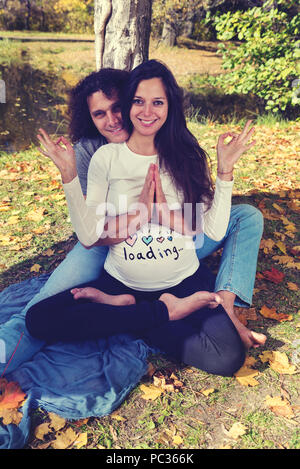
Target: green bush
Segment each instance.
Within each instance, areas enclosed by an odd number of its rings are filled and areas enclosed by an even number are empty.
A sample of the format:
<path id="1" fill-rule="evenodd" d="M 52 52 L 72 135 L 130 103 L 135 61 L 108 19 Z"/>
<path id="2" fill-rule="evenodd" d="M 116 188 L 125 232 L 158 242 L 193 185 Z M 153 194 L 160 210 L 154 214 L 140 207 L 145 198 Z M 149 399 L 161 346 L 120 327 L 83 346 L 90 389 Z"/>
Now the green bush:
<path id="1" fill-rule="evenodd" d="M 231 43 L 221 44 L 219 49 L 223 57 L 223 68 L 229 72 L 218 77 L 211 77 L 211 82 L 222 87 L 224 91 L 230 94 L 236 93 L 243 94 L 251 93 L 264 100 L 266 110 L 276 113 L 300 104 L 299 88 L 300 82 L 300 69 L 299 65 L 300 49 L 299 33 L 300 29 L 300 14 L 297 13 L 291 17 L 286 11 L 281 11 L 277 8 L 269 8 L 256 7 L 245 11 L 228 12 L 225 14 L 217 15 L 212 19 L 208 14 L 207 21 L 213 21 L 217 32 L 217 38 L 222 41 L 231 41 Z"/>

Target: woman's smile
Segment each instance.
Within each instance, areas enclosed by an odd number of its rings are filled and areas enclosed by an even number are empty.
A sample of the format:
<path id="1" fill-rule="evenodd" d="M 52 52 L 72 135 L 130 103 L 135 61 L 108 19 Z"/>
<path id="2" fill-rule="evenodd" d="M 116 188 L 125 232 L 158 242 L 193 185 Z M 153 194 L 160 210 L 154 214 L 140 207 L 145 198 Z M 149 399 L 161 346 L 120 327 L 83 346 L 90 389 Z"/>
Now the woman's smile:
<path id="1" fill-rule="evenodd" d="M 130 118 L 134 127 L 133 134 L 136 132 L 146 136 L 154 136 L 166 122 L 168 115 L 168 101 L 162 80 L 159 77 L 146 80 L 142 80 L 137 87 L 130 112 Z"/>

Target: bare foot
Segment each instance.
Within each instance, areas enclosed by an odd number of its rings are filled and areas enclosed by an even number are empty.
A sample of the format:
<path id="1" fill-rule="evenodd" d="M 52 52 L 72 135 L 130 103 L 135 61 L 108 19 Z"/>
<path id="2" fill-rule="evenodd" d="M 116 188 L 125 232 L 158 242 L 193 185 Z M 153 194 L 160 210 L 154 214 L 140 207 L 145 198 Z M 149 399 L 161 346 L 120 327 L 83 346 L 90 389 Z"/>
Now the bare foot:
<path id="1" fill-rule="evenodd" d="M 93 302 L 112 305 L 121 306 L 135 304 L 135 298 L 131 295 L 127 294 L 119 295 L 109 295 L 95 288 L 91 287 L 86 287 L 84 288 L 75 288 L 71 290 L 71 294 L 72 293 L 75 300 L 80 299 L 87 299 Z"/>
<path id="2" fill-rule="evenodd" d="M 251 330 L 244 326 L 243 328 L 239 328 L 238 331 L 242 341 L 247 349 L 252 348 L 250 347 L 257 348 L 264 345 L 266 341 L 267 337 L 263 334 L 255 332 Z"/>
<path id="3" fill-rule="evenodd" d="M 217 307 L 222 301 L 218 294 L 204 291 L 199 291 L 187 297 L 179 298 L 171 294 L 167 293 L 162 294 L 159 299 L 161 301 L 166 304 L 169 314 L 169 318 L 172 322 L 172 320 L 178 320 L 183 318 L 187 316 L 197 310 L 202 308 L 206 306 L 213 308 Z"/>

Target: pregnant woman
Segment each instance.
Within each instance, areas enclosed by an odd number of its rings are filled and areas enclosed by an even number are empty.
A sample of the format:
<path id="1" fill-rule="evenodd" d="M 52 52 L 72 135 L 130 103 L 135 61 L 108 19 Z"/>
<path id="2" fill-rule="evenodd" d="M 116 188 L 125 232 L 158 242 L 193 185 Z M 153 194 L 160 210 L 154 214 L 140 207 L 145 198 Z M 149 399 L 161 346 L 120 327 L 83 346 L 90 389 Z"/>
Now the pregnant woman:
<path id="1" fill-rule="evenodd" d="M 58 294 L 31 307 L 27 313 L 26 325 L 32 335 L 48 342 L 63 340 L 82 340 L 126 332 L 137 335 L 173 357 L 212 373 L 231 375 L 242 365 L 244 358 L 244 347 L 237 329 L 220 303 L 222 299 L 220 295 L 212 293 L 214 282 L 209 271 L 199 263 L 192 241 L 195 233 L 195 221 L 204 204 L 204 233 L 217 241 L 224 237 L 230 216 L 233 166 L 243 152 L 253 145 L 248 143 L 253 133 L 248 122 L 241 135 L 225 134 L 219 138 L 218 159 L 224 163 L 219 169 L 214 198 L 205 153 L 187 129 L 183 113 L 180 90 L 169 70 L 157 61 L 149 61 L 131 72 L 125 101 L 124 118 L 130 137 L 126 143 L 105 145 L 94 154 L 89 169 L 87 199 L 82 194 L 72 148 L 66 141 L 68 159 L 54 161 L 60 169 L 73 225 L 82 244 L 88 246 L 104 243 L 111 245 L 104 267 L 105 272 L 93 285 L 83 286 Z M 184 204 L 190 207 L 190 217 L 185 217 L 182 209 Z M 46 148 L 51 145 L 45 132 L 42 139 Z M 225 146 L 224 138 L 232 136 L 231 142 Z M 138 210 L 133 210 L 133 203 L 138 203 Z M 257 340 L 263 342 L 264 338 L 257 334 Z"/>

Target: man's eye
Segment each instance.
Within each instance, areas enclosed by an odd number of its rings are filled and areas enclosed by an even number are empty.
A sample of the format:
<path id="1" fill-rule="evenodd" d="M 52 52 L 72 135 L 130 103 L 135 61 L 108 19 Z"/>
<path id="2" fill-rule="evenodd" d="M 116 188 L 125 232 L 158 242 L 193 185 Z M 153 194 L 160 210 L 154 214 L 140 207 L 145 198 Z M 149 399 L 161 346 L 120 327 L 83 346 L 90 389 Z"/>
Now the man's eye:
<path id="1" fill-rule="evenodd" d="M 100 118 L 104 116 L 104 112 L 100 111 L 96 112 L 94 114 L 95 119 L 96 118 Z"/>
<path id="2" fill-rule="evenodd" d="M 120 105 L 116 105 L 113 109 L 113 113 L 117 113 L 121 111 L 121 106 Z"/>

